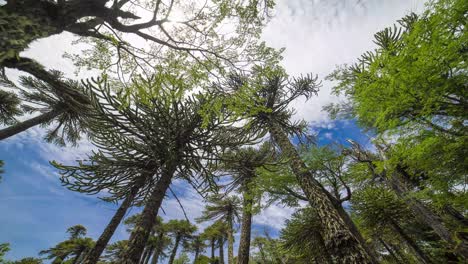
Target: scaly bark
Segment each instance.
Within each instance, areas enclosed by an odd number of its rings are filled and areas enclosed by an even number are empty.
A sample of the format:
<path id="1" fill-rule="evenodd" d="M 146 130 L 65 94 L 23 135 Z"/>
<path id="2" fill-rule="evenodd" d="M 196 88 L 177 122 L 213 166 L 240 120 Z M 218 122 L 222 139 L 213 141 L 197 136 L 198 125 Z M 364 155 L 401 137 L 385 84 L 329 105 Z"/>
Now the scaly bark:
<path id="1" fill-rule="evenodd" d="M 99 260 L 99 258 L 106 247 L 112 236 L 124 217 L 126 213 L 132 204 L 139 190 L 143 186 L 145 179 L 141 178 L 136 181 L 134 186 L 131 189 L 129 193 L 122 203 L 101 235 L 97 241 L 95 245 L 86 258 L 84 264 L 96 264 Z"/>
<path id="2" fill-rule="evenodd" d="M 291 159 L 290 165 L 303 191 L 306 195 L 311 206 L 316 210 L 319 217 L 321 227 L 322 235 L 324 239 L 326 247 L 331 256 L 339 263 L 375 263 L 370 254 L 366 252 L 365 248 L 351 230 L 339 212 L 325 189 L 315 180 L 313 175 L 302 160 L 294 147 L 283 130 L 275 122 L 269 122 L 269 128 L 270 134 L 285 156 Z"/>
<path id="3" fill-rule="evenodd" d="M 148 240 L 152 228 L 156 220 L 156 217 L 163 200 L 166 192 L 170 185 L 175 169 L 175 164 L 167 164 L 165 168 L 163 168 L 160 179 L 159 179 L 144 208 L 140 218 L 137 223 L 130 237 L 127 251 L 124 253 L 124 257 L 121 263 L 130 264 L 137 264 L 142 254 L 144 248 Z"/>
<path id="4" fill-rule="evenodd" d="M 15 135 L 35 126 L 39 125 L 43 123 L 49 122 L 64 112 L 64 110 L 62 109 L 57 108 L 45 113 L 22 122 L 20 122 L 6 128 L 0 130 L 0 140 L 3 140 L 7 138 Z"/>
<path id="5" fill-rule="evenodd" d="M 232 215 L 229 220 L 228 218 L 228 235 L 227 233 L 228 239 L 228 264 L 234 264 L 234 239 L 233 232 L 234 234 L 233 227 L 233 222 Z"/>
<path id="6" fill-rule="evenodd" d="M 239 246 L 238 257 L 238 264 L 247 264 L 249 263 L 251 232 L 252 218 L 252 214 L 253 198 L 251 192 L 248 188 L 248 184 L 246 184 L 245 189 L 243 193 L 243 210 L 241 226 L 241 230 Z"/>

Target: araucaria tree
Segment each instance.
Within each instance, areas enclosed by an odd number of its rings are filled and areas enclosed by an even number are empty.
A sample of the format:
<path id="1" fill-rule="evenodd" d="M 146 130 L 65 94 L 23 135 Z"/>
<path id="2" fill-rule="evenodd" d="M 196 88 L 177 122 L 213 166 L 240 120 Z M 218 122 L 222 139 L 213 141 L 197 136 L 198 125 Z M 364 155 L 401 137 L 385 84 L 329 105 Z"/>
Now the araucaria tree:
<path id="1" fill-rule="evenodd" d="M 220 195 L 213 195 L 207 198 L 208 203 L 205 208 L 201 216 L 196 220 L 201 221 L 217 220 L 225 223 L 227 227 L 228 245 L 228 264 L 234 264 L 234 225 L 239 222 L 240 218 L 240 199 L 235 196 L 229 196 L 223 197 Z M 221 245 L 222 248 L 222 242 Z"/>
<path id="2" fill-rule="evenodd" d="M 21 87 L 17 87 L 3 75 L 3 79 L 2 83 L 6 84 L 12 88 L 19 91 L 20 95 L 18 97 L 13 93 L 2 91 L 0 97 L 1 103 L 5 108 L 1 107 L 2 116 L 3 122 L 9 126 L 0 130 L 0 141 L 38 125 L 49 128 L 45 137 L 47 141 L 62 145 L 67 141 L 73 144 L 86 132 L 86 120 L 92 113 L 92 108 L 86 95 L 83 87 L 79 82 L 64 78 L 62 73 L 57 71 L 51 71 L 47 72 L 55 82 L 64 84 L 57 90 L 52 82 L 46 82 L 36 78 L 28 76 L 20 76 L 19 81 Z M 17 122 L 16 117 L 24 113 L 36 113 L 40 114 L 25 121 Z M 22 100 L 23 104 L 19 105 Z"/>
<path id="3" fill-rule="evenodd" d="M 173 264 L 174 261 L 177 253 L 178 248 L 180 244 L 184 242 L 191 237 L 193 233 L 197 230 L 197 227 L 191 224 L 189 221 L 185 220 L 171 220 L 167 222 L 166 227 L 168 232 L 173 235 L 174 241 L 173 246 L 168 263 Z"/>
<path id="4" fill-rule="evenodd" d="M 113 94 L 106 79 L 88 82 L 87 86 L 91 94 L 98 113 L 93 120 L 90 130 L 92 142 L 102 151 L 93 156 L 91 163 L 71 170 L 73 172 L 67 180 L 77 191 L 100 191 L 103 187 L 109 189 L 114 198 L 124 198 L 138 189 L 138 184 L 144 183 L 143 192 L 137 192 L 142 199 L 142 203 L 145 207 L 130 237 L 126 254 L 123 263 L 138 263 L 149 236 L 157 213 L 173 178 L 178 177 L 186 180 L 196 188 L 204 188 L 214 184 L 210 174 L 204 171 L 206 163 L 224 148 L 237 146 L 251 139 L 247 134 L 241 133 L 241 129 L 229 126 L 237 120 L 228 117 L 229 112 L 225 111 L 215 118 L 204 119 L 202 114 L 209 114 L 202 111 L 203 106 L 213 100 L 213 94 L 206 92 L 189 92 L 196 88 L 201 88 L 206 76 L 201 65 L 187 63 L 183 56 L 169 60 L 155 69 L 156 73 L 152 77 L 135 79 L 131 87 Z M 104 177 L 95 177 L 93 170 L 102 171 Z M 74 171 L 79 172 L 73 176 Z"/>
<path id="5" fill-rule="evenodd" d="M 301 135 L 305 126 L 300 122 L 293 123 L 290 119 L 293 113 L 289 105 L 293 101 L 302 96 L 308 98 L 317 93 L 319 86 L 315 77 L 311 76 L 290 79 L 282 69 L 277 66 L 255 67 L 253 74 L 247 75 L 233 74 L 226 83 L 219 86 L 222 95 L 225 99 L 224 103 L 229 105 L 241 116 L 245 117 L 247 128 L 259 132 L 263 135 L 269 132 L 273 140 L 280 150 L 282 155 L 289 160 L 289 164 L 311 206 L 317 213 L 321 231 L 326 247 L 332 258 L 341 263 L 373 263 L 374 261 L 361 242 L 360 235 L 347 214 L 342 208 L 340 202 L 329 193 L 317 180 L 314 171 L 307 167 L 288 137 L 291 133 Z"/>
<path id="6" fill-rule="evenodd" d="M 248 264 L 249 260 L 251 234 L 252 218 L 255 198 L 258 197 L 256 190 L 255 180 L 256 176 L 256 170 L 272 163 L 273 151 L 271 144 L 265 143 L 258 148 L 249 147 L 228 151 L 222 156 L 218 170 L 225 172 L 232 177 L 232 181 L 228 186 L 228 191 L 237 189 L 242 195 L 242 211 L 241 230 L 239 246 L 239 250 L 237 258 L 237 263 L 242 264 Z"/>

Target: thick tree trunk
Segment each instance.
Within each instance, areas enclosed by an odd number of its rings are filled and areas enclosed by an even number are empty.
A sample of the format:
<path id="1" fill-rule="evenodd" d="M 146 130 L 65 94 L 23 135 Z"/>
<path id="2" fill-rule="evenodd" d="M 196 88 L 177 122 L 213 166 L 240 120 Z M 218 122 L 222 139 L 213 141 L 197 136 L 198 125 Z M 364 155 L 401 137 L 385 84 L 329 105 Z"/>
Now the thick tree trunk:
<path id="1" fill-rule="evenodd" d="M 408 195 L 410 192 L 408 184 L 407 176 L 402 169 L 397 167 L 397 170 L 401 175 L 394 173 L 389 180 L 389 185 L 395 192 L 408 206 L 413 213 L 420 221 L 428 226 L 443 240 L 449 244 L 457 255 L 468 260 L 468 241 L 462 238 L 460 244 L 454 239 L 450 231 L 444 224 L 441 218 L 423 203 L 417 199 Z"/>
<path id="2" fill-rule="evenodd" d="M 218 263 L 220 264 L 224 264 L 224 239 L 225 238 L 221 237 L 219 239 L 219 258 Z"/>
<path id="3" fill-rule="evenodd" d="M 427 264 L 433 263 L 432 262 L 412 238 L 408 236 L 396 222 L 392 220 L 389 221 L 391 227 L 405 242 L 412 250 L 414 253 L 422 263 Z"/>
<path id="4" fill-rule="evenodd" d="M 138 221 L 130 237 L 127 250 L 121 263 L 130 264 L 137 264 L 144 248 L 149 238 L 150 233 L 156 220 L 157 213 L 165 196 L 165 194 L 170 185 L 175 169 L 175 164 L 170 164 L 162 170 L 161 176 L 149 198 L 139 220 Z"/>
<path id="5" fill-rule="evenodd" d="M 101 235 L 97 241 L 95 245 L 86 258 L 84 264 L 95 264 L 98 262 L 99 258 L 106 247 L 112 236 L 124 217 L 126 213 L 132 204 L 139 190 L 144 184 L 146 178 L 139 178 L 135 184 L 131 189 L 128 195 L 124 200 Z"/>
<path id="6" fill-rule="evenodd" d="M 240 238 L 238 254 L 237 260 L 238 264 L 248 264 L 249 262 L 251 233 L 252 215 L 253 198 L 251 193 L 247 185 L 243 193 L 243 209 Z"/>
<path id="7" fill-rule="evenodd" d="M 291 158 L 290 165 L 302 189 L 309 200 L 310 205 L 316 210 L 320 221 L 322 235 L 324 239 L 326 247 L 333 259 L 340 263 L 374 263 L 373 259 L 359 240 L 353 233 L 351 229 L 335 207 L 334 203 L 327 194 L 327 191 L 315 180 L 313 175 L 301 159 L 296 150 L 282 129 L 276 123 L 270 123 L 269 126 L 270 133 L 273 139 L 278 144 L 285 157 Z"/>
<path id="8" fill-rule="evenodd" d="M 158 236 L 158 243 L 154 251 L 154 255 L 153 253 L 151 264 L 157 264 L 158 260 L 163 249 L 163 243 L 164 233 L 161 231 Z"/>
<path id="9" fill-rule="evenodd" d="M 64 110 L 60 109 L 54 109 L 50 111 L 22 122 L 21 122 L 0 130 L 0 140 L 3 140 L 9 137 L 13 136 L 26 130 L 30 128 L 38 125 L 44 123 L 49 122 L 58 116 L 63 113 Z"/>
<path id="10" fill-rule="evenodd" d="M 168 264 L 173 264 L 174 261 L 177 253 L 178 248 L 181 238 L 180 234 L 179 236 L 178 234 L 175 239 L 175 242 L 173 250 L 172 250 Z"/>

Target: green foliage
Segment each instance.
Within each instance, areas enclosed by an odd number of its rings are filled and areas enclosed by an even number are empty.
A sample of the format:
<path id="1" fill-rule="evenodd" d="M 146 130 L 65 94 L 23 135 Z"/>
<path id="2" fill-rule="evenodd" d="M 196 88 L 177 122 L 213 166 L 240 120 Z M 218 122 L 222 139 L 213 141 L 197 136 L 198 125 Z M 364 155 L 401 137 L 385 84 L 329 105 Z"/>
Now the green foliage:
<path id="1" fill-rule="evenodd" d="M 290 219 L 286 221 L 286 225 L 281 231 L 280 239 L 282 251 L 285 255 L 289 255 L 295 259 L 299 263 L 304 263 L 308 260 L 321 260 L 329 258 L 323 239 L 320 233 L 320 228 L 316 213 L 310 208 L 303 208 L 294 213 Z"/>
<path id="2" fill-rule="evenodd" d="M 8 251 L 10 251 L 11 247 L 10 249 L 10 244 L 8 243 L 3 243 L 1 244 L 0 245 L 0 263 L 6 263 L 6 259 L 5 261 L 4 257 Z"/>
<path id="3" fill-rule="evenodd" d="M 42 259 L 38 258 L 30 257 L 26 257 L 28 258 L 24 258 L 17 261 L 12 262 L 12 264 L 41 264 L 43 263 Z"/>
<path id="4" fill-rule="evenodd" d="M 65 145 L 66 140 L 75 145 L 82 135 L 87 132 L 86 127 L 87 118 L 90 116 L 92 111 L 88 103 L 81 100 L 86 97 L 84 88 L 79 82 L 70 79 L 64 78 L 62 73 L 57 71 L 50 71 L 54 82 L 60 82 L 60 89 L 50 81 L 46 82 L 30 76 L 21 76 L 19 80 L 22 88 L 18 88 L 20 92 L 20 98 L 28 104 L 22 104 L 22 110 L 26 113 L 44 113 L 54 111 L 58 112 L 58 116 L 40 125 L 44 127 L 51 127 L 47 132 L 45 138 L 47 142 L 52 142 L 59 145 Z"/>
<path id="5" fill-rule="evenodd" d="M 195 264 L 208 264 L 212 263 L 211 260 L 211 258 L 205 255 L 200 255 L 194 263 Z"/>
<path id="6" fill-rule="evenodd" d="M 176 264 L 188 264 L 190 263 L 190 259 L 187 254 L 188 253 L 183 252 L 179 257 L 175 259 L 173 263 Z"/>

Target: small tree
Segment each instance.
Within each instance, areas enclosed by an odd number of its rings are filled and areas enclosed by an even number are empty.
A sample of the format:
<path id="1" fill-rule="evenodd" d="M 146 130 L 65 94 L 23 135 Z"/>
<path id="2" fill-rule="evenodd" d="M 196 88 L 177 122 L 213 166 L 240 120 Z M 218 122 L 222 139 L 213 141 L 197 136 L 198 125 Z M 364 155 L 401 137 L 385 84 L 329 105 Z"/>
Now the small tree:
<path id="1" fill-rule="evenodd" d="M 235 196 L 231 196 L 223 197 L 219 195 L 214 195 L 207 198 L 208 206 L 207 204 L 202 214 L 196 221 L 204 221 L 221 220 L 221 222 L 225 222 L 227 226 L 228 244 L 228 263 L 233 264 L 234 258 L 233 247 L 234 249 L 234 224 L 239 222 L 240 218 L 240 214 L 241 209 L 240 204 L 240 199 Z"/>
<path id="2" fill-rule="evenodd" d="M 189 222 L 186 220 L 171 220 L 166 224 L 167 230 L 170 234 L 171 233 L 174 239 L 174 246 L 171 253 L 168 264 L 173 264 L 177 253 L 178 248 L 181 242 L 182 242 L 190 238 L 195 231 L 196 231 L 197 227 L 193 225 Z"/>

